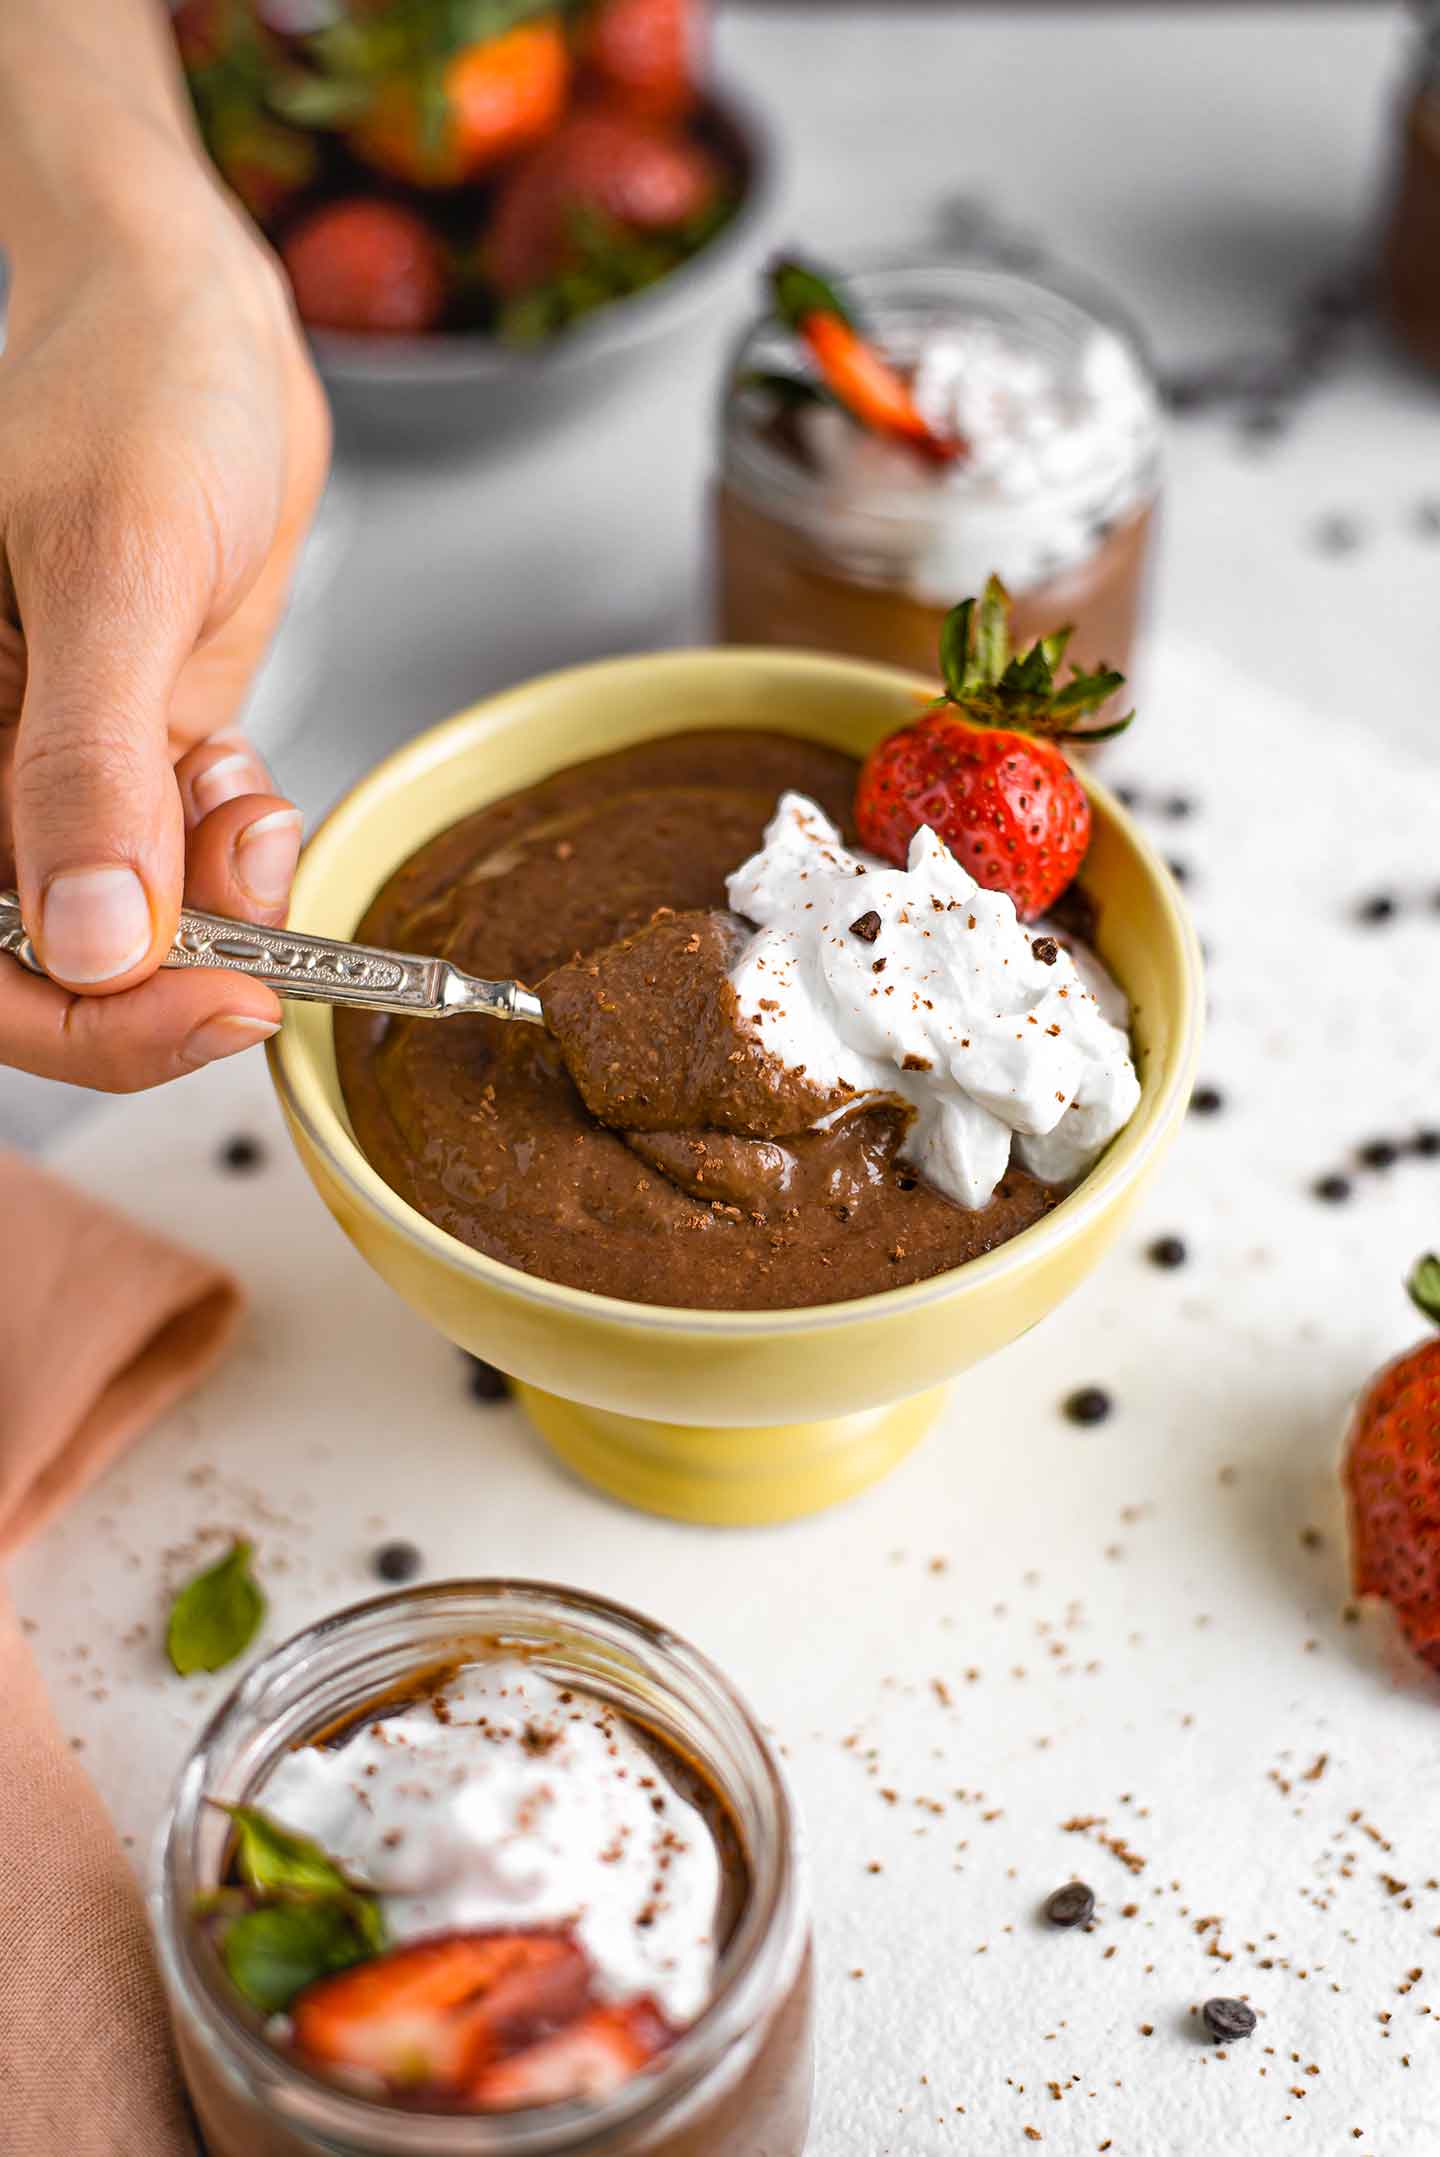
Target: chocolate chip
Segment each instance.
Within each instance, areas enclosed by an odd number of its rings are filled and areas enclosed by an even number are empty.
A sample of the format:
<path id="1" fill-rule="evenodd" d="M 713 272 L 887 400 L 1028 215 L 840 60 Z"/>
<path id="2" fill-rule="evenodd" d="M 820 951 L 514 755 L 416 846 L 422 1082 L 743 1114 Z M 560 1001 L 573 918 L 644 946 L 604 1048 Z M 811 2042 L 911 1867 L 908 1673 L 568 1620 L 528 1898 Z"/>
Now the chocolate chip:
<path id="1" fill-rule="evenodd" d="M 1356 918 L 1367 925 L 1377 925 L 1391 920 L 1397 912 L 1396 900 L 1388 893 L 1378 893 L 1370 896 L 1360 902 L 1356 909 Z"/>
<path id="2" fill-rule="evenodd" d="M 1188 1256 L 1187 1246 L 1179 1236 L 1169 1235 L 1157 1239 L 1149 1246 L 1148 1255 L 1152 1263 L 1165 1270 L 1173 1270 L 1185 1264 Z"/>
<path id="3" fill-rule="evenodd" d="M 392 1583 L 401 1584 L 414 1579 L 422 1568 L 422 1554 L 415 1544 L 401 1539 L 379 1545 L 370 1558 L 372 1569 L 380 1579 Z"/>
<path id="4" fill-rule="evenodd" d="M 223 1144 L 218 1157 L 221 1168 L 228 1173 L 241 1174 L 253 1173 L 264 1164 L 265 1149 L 255 1137 L 238 1133 Z"/>
<path id="5" fill-rule="evenodd" d="M 1337 1204 L 1346 1202 L 1351 1196 L 1351 1183 L 1344 1175 L 1330 1174 L 1317 1179 L 1312 1187 L 1315 1197 L 1326 1203 Z"/>
<path id="6" fill-rule="evenodd" d="M 1379 1139 L 1367 1143 L 1359 1149 L 1359 1159 L 1364 1166 L 1370 1169 L 1382 1171 L 1394 1166 L 1400 1157 L 1400 1148 L 1389 1140 Z"/>
<path id="7" fill-rule="evenodd" d="M 850 933 L 866 943 L 873 944 L 877 940 L 881 930 L 881 919 L 877 911 L 871 910 L 864 913 L 850 924 Z"/>
<path id="8" fill-rule="evenodd" d="M 1433 1158 L 1440 1154 L 1440 1129 L 1426 1127 L 1416 1132 L 1410 1143 L 1412 1153 L 1422 1158 Z"/>
<path id="9" fill-rule="evenodd" d="M 1251 2036 L 1257 2025 L 1257 2014 L 1244 2000 L 1217 1996 L 1204 2002 L 1201 2012 L 1206 2029 L 1216 2042 L 1236 2041 Z"/>
<path id="10" fill-rule="evenodd" d="M 1108 1392 L 1096 1385 L 1075 1390 L 1063 1403 L 1063 1411 L 1068 1420 L 1081 1426 L 1093 1426 L 1107 1419 L 1113 1409 L 1113 1401 Z"/>
<path id="11" fill-rule="evenodd" d="M 1354 552 L 1362 543 L 1364 535 L 1363 528 L 1355 518 L 1333 512 L 1317 521 L 1313 531 L 1314 542 L 1318 549 L 1327 555 L 1336 556 Z"/>
<path id="12" fill-rule="evenodd" d="M 1040 962 L 1048 966 L 1055 965 L 1059 955 L 1059 946 L 1055 939 L 1047 936 L 1043 936 L 1033 939 L 1031 947 L 1033 956 Z"/>
<path id="13" fill-rule="evenodd" d="M 509 1391 L 509 1382 L 504 1373 L 477 1357 L 467 1355 L 466 1360 L 469 1368 L 468 1387 L 471 1397 L 478 1401 L 492 1403 L 506 1398 Z"/>
<path id="14" fill-rule="evenodd" d="M 1224 1096 L 1215 1086 L 1207 1084 L 1197 1087 L 1192 1095 L 1190 1106 L 1193 1113 L 1203 1116 L 1212 1116 L 1219 1113 L 1224 1105 Z"/>
<path id="15" fill-rule="evenodd" d="M 1043 1906 L 1044 1915 L 1049 1924 L 1060 1929 L 1070 1929 L 1088 1923 L 1095 1912 L 1096 1900 L 1093 1890 L 1084 1882 L 1074 1880 L 1052 1892 Z"/>

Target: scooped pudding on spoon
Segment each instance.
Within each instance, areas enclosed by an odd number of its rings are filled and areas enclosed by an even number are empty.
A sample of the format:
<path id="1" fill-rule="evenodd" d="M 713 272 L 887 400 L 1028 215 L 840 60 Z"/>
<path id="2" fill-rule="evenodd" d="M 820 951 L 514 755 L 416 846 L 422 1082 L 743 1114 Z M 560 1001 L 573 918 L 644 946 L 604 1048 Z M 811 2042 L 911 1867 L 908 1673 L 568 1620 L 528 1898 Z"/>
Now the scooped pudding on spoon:
<path id="1" fill-rule="evenodd" d="M 1131 1115 L 1138 1099 L 1124 998 L 1082 944 L 1038 919 L 1072 884 L 1088 842 L 1089 803 L 1055 739 L 1113 696 L 1119 679 L 1106 672 L 1056 683 L 1063 636 L 1011 658 L 998 586 L 946 624 L 946 697 L 857 766 L 803 739 L 756 733 L 679 733 L 563 772 L 442 832 L 390 880 L 360 929 L 367 940 L 440 953 L 470 970 L 537 982 L 549 1032 L 480 1019 L 443 1026 L 341 1013 L 336 1020 L 341 1077 L 359 1143 L 408 1202 L 470 1245 L 530 1273 L 632 1300 L 736 1310 L 840 1301 L 926 1278 L 996 1247 L 1050 1211 Z"/>

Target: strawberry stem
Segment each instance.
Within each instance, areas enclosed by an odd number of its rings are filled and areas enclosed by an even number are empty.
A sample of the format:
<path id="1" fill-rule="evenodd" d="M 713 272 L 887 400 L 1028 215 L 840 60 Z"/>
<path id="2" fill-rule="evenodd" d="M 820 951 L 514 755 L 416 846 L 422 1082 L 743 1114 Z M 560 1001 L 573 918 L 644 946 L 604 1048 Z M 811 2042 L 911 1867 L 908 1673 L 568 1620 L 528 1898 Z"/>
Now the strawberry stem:
<path id="1" fill-rule="evenodd" d="M 1079 729 L 1076 722 L 1088 713 L 1098 711 L 1124 684 L 1124 675 L 1107 667 L 1090 672 L 1074 668 L 1065 686 L 1057 688 L 1055 677 L 1073 631 L 1068 626 L 1037 641 L 1028 652 L 1012 655 L 1010 639 L 1010 598 L 999 578 L 991 576 L 980 599 L 965 599 L 948 612 L 940 633 L 940 666 L 945 687 L 942 701 L 958 707 L 971 723 L 1045 736 L 1068 735 L 1083 741 L 1102 741 L 1127 729 L 1134 712 L 1108 725 Z"/>
<path id="2" fill-rule="evenodd" d="M 1415 1266 L 1407 1282 L 1407 1290 L 1413 1303 L 1432 1323 L 1440 1325 L 1440 1256 L 1432 1253 L 1423 1257 Z"/>

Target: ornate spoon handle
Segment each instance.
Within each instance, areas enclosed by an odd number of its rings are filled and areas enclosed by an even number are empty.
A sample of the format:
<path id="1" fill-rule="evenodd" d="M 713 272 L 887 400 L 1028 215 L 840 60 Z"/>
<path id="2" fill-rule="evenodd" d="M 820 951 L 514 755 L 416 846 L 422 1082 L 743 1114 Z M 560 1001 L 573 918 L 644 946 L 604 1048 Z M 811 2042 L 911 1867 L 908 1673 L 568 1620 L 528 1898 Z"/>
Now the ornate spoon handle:
<path id="1" fill-rule="evenodd" d="M 161 964 L 166 967 L 205 967 L 242 973 L 266 984 L 283 997 L 425 1017 L 479 1013 L 544 1025 L 539 999 L 517 982 L 484 980 L 467 975 L 447 961 L 250 924 L 185 909 L 173 945 Z M 25 930 L 16 893 L 0 891 L 0 947 L 37 975 L 45 972 Z"/>

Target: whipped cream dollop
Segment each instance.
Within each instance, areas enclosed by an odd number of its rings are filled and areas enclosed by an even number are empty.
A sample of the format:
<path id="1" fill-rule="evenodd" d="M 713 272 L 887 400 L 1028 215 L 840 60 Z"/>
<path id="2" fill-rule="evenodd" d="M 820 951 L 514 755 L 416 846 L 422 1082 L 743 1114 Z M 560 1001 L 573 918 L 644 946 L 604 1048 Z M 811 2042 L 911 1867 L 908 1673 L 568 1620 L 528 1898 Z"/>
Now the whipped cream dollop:
<path id="1" fill-rule="evenodd" d="M 722 1876 L 716 1841 L 700 1811 L 676 1789 L 633 1725 L 607 1703 L 557 1684 L 521 1657 L 465 1665 L 440 1691 L 364 1725 L 339 1748 L 303 1747 L 285 1756 L 265 1782 L 257 1799 L 281 1824 L 314 1837 L 349 1873 L 381 1894 L 390 1935 L 398 1942 L 456 1929 L 571 1927 L 594 1966 L 597 1991 L 618 2001 L 649 1993 L 677 2026 L 695 2019 L 711 1997 L 719 1948 Z"/>
<path id="2" fill-rule="evenodd" d="M 1040 926 L 1027 931 L 1008 896 L 982 889 L 928 827 L 915 834 L 904 870 L 849 851 L 823 811 L 805 796 L 783 795 L 760 850 L 728 879 L 729 905 L 758 928 L 730 972 L 743 1015 L 772 1055 L 819 1086 L 903 1098 L 915 1112 L 900 1152 L 934 1187 L 966 1209 L 987 1204 L 1012 1158 L 1045 1182 L 1064 1183 L 1084 1174 L 1133 1113 L 1141 1093 L 1130 1051 L 1127 1000 L 1093 955 Z"/>
<path id="3" fill-rule="evenodd" d="M 1134 510 L 1152 486 L 1160 410 L 1152 384 L 1136 354 L 1118 334 L 1097 324 L 1084 333 L 1076 353 L 1054 354 L 1001 323 L 977 318 L 908 338 L 901 327 L 885 342 L 894 357 L 913 369 L 912 394 L 926 421 L 942 435 L 964 437 L 968 455 L 950 466 L 937 467 L 851 421 L 834 407 L 818 406 L 804 417 L 808 452 L 821 474 L 826 516 L 840 521 L 864 513 L 864 548 L 883 559 L 884 573 L 939 605 L 961 592 L 979 589 L 992 572 L 1019 592 L 1090 558 L 1112 525 Z"/>

